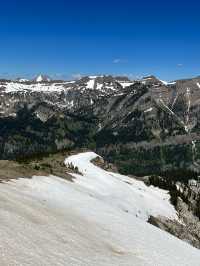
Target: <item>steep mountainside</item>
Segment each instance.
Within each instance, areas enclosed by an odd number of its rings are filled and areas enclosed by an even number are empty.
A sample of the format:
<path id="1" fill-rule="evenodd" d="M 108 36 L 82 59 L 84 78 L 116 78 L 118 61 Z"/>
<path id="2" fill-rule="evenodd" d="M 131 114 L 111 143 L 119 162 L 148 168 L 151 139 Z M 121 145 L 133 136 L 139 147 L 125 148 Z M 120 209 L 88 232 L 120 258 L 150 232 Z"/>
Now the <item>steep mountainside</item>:
<path id="1" fill-rule="evenodd" d="M 117 164 L 121 172 L 140 175 L 186 169 L 199 172 L 200 130 L 199 124 L 200 118 L 200 78 L 181 80 L 169 83 L 160 80 L 153 76 L 146 77 L 141 80 L 131 81 L 125 77 L 99 76 L 89 76 L 76 81 L 45 81 L 37 82 L 23 81 L 25 82 L 0 80 L 0 158 L 4 159 L 20 157 L 45 152 L 51 152 L 67 148 L 78 147 L 88 147 L 95 149 L 109 160 Z"/>

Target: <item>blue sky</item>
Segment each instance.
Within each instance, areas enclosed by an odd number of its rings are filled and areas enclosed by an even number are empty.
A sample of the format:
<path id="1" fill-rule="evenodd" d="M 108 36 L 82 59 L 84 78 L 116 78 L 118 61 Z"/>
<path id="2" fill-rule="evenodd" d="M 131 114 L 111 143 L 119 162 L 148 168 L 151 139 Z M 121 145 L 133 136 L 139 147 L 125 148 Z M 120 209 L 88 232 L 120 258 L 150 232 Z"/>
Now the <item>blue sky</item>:
<path id="1" fill-rule="evenodd" d="M 60 78 L 70 78 L 75 75 L 100 74 L 128 75 L 132 78 L 150 74 L 154 74 L 163 79 L 169 80 L 200 75 L 200 18 L 199 14 L 200 4 L 196 1 L 136 1 L 104 1 L 66 1 L 62 0 L 52 1 L 26 1 L 10 1 L 1 1 L 0 18 L 0 77 L 31 77 L 39 73 L 47 74 Z"/>

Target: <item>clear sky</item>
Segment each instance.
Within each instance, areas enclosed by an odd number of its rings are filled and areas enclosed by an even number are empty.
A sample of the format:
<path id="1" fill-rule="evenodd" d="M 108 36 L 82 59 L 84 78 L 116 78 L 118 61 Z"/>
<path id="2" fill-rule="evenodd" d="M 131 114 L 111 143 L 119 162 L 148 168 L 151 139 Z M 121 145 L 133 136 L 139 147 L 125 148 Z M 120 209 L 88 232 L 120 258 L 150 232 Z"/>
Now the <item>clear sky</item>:
<path id="1" fill-rule="evenodd" d="M 120 0 L 83 1 L 52 0 L 46 1 L 30 0 L 6 1 L 2 0 L 0 7 L 0 77 L 31 77 L 39 73 L 47 74 L 61 78 L 69 78 L 73 76 L 92 74 L 109 74 L 122 75 L 126 74 L 133 78 L 150 74 L 154 74 L 163 79 L 170 80 L 178 78 L 200 75 L 200 5 L 199 1 L 171 1 L 146 1 L 140 0 L 136 1 Z"/>

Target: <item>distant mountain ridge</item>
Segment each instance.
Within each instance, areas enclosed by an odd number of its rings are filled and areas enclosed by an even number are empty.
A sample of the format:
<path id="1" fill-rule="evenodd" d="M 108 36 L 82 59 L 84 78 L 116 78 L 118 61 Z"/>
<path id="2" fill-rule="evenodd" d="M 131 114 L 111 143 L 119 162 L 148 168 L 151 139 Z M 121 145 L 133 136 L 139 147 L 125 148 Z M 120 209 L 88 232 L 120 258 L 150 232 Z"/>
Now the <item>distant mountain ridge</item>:
<path id="1" fill-rule="evenodd" d="M 189 169 L 199 172 L 200 154 L 200 78 L 180 80 L 168 83 L 153 76 L 149 76 L 138 80 L 131 80 L 126 77 L 100 76 L 92 76 L 84 77 L 79 80 L 67 81 L 58 81 L 50 80 L 46 77 L 41 76 L 33 81 L 16 81 L 0 80 L 1 101 L 0 108 L 0 143 L 1 159 L 13 158 L 46 152 L 50 152 L 63 149 L 82 146 L 94 149 L 111 161 L 116 163 L 121 171 L 137 174 L 144 174 L 157 173 L 174 169 Z"/>

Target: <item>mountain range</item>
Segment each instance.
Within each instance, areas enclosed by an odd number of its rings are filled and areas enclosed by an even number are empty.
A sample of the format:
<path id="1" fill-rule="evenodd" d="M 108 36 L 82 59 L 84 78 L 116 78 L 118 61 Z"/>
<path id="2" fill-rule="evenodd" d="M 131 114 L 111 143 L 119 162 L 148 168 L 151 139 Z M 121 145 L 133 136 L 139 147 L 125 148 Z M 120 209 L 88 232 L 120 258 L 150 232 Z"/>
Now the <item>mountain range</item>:
<path id="1" fill-rule="evenodd" d="M 199 136 L 200 78 L 185 79 L 167 83 L 153 76 L 149 76 L 139 80 L 130 80 L 126 77 L 98 76 L 89 76 L 73 81 L 57 81 L 51 80 L 46 76 L 39 76 L 33 81 L 22 81 L 0 80 L 0 95 L 1 99 L 0 110 L 0 159 L 12 159 L 24 156 L 30 156 L 40 153 L 45 153 L 78 147 L 86 147 L 91 148 L 103 155 L 110 161 L 116 163 L 122 172 L 140 175 L 183 169 L 191 170 L 198 173 L 199 167 L 200 134 Z"/>
<path id="2" fill-rule="evenodd" d="M 154 225 L 200 249 L 200 211 L 199 207 L 200 197 L 199 173 L 200 169 L 200 77 L 169 82 L 162 81 L 154 76 L 148 76 L 138 80 L 131 80 L 126 77 L 103 76 L 89 76 L 70 81 L 54 80 L 45 75 L 40 75 L 34 79 L 0 80 L 0 172 L 1 192 L 3 204 L 13 198 L 18 198 L 15 202 L 17 212 L 21 213 L 27 224 L 32 224 L 24 206 L 30 209 L 36 223 L 42 224 L 44 203 L 49 213 L 58 220 L 57 212 L 69 213 L 60 220 L 60 224 L 65 227 L 66 217 L 72 217 L 77 222 L 77 212 L 81 220 L 88 219 L 90 226 L 97 223 L 91 217 L 99 217 L 97 221 L 107 219 L 107 208 L 113 215 L 115 221 L 108 219 L 102 228 L 109 228 L 113 224 L 119 228 L 116 224 L 119 218 L 120 224 L 128 222 L 128 229 L 120 240 L 120 247 L 124 246 L 121 242 L 127 243 L 127 236 L 132 229 L 131 245 L 135 245 L 146 254 L 138 265 L 146 265 L 144 261 L 152 250 L 156 252 L 150 265 L 154 265 L 162 258 L 162 265 L 168 265 L 176 258 L 176 265 L 184 265 L 180 256 L 182 249 L 188 250 L 188 254 L 194 254 L 193 265 L 198 265 L 198 252 L 185 244 L 152 227 Z M 7 204 L 13 220 L 4 222 L 11 228 L 18 216 L 12 213 L 14 199 Z M 158 248 L 152 248 L 152 243 L 146 248 L 144 242 L 140 247 L 141 239 L 146 239 L 145 234 L 150 235 Z M 72 233 L 70 222 L 64 231 L 79 243 L 81 239 Z M 101 237 L 102 232 L 91 231 L 96 235 L 88 243 L 92 252 L 91 242 L 98 243 L 96 236 Z M 168 261 L 162 250 L 177 251 Z M 46 234 L 46 229 L 39 233 L 37 224 L 34 228 L 37 240 L 40 239 L 39 235 Z M 19 238 L 24 237 L 23 224 L 18 223 Z M 137 257 L 126 256 L 127 265 L 132 265 Z M 89 209 L 96 213 L 96 205 L 100 216 L 90 215 Z M 75 223 L 76 231 L 82 234 L 83 230 Z M 19 252 L 24 251 L 26 244 L 19 246 Z M 143 229 L 135 239 L 137 228 Z M 11 237 L 9 228 L 5 240 Z M 158 241 L 164 245 L 162 249 L 157 245 Z M 54 235 L 49 235 L 47 239 L 54 240 Z M 69 203 L 71 212 L 63 201 Z M 52 224 L 57 233 L 60 229 Z M 29 238 L 29 231 L 24 234 Z M 173 249 L 177 244 L 179 249 Z M 77 249 L 72 246 L 72 252 Z M 13 255 L 8 255 L 11 261 Z M 91 252 L 87 258 L 91 259 Z M 37 200 L 33 204 L 33 198 Z M 81 251 L 79 257 L 83 257 Z"/>

